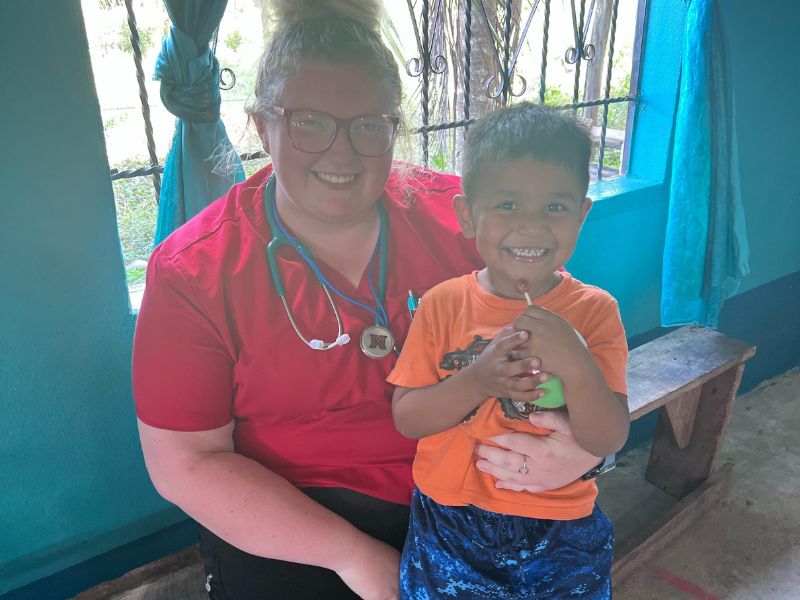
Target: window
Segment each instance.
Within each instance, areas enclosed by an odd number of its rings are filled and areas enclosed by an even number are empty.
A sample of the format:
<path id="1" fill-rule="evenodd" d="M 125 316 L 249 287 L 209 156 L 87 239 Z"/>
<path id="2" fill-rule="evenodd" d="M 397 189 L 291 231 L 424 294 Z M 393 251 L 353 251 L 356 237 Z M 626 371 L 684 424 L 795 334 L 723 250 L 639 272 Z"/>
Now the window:
<path id="1" fill-rule="evenodd" d="M 627 159 L 627 141 L 636 98 L 640 44 L 644 13 L 644 0 L 528 0 L 436 1 L 416 2 L 410 35 L 401 35 L 407 76 L 417 81 L 412 93 L 411 120 L 421 130 L 420 155 L 416 159 L 441 169 L 459 171 L 459 156 L 464 130 L 472 120 L 499 106 L 524 100 L 573 109 L 591 128 L 595 143 L 593 180 L 624 175 Z"/>
<path id="2" fill-rule="evenodd" d="M 154 67 L 161 45 L 161 39 L 167 33 L 170 22 L 162 0 L 82 0 L 82 8 L 105 134 L 106 147 L 114 190 L 119 231 L 132 306 L 138 308 L 144 286 L 146 263 L 152 250 L 157 216 L 157 206 L 160 177 L 175 127 L 175 117 L 164 108 L 159 97 L 160 82 L 153 80 Z M 258 139 L 251 127 L 247 129 L 243 106 L 254 85 L 255 67 L 264 43 L 259 11 L 252 0 L 230 0 L 216 39 L 216 51 L 222 66 L 230 70 L 223 73 L 223 84 L 227 86 L 235 81 L 235 85 L 222 90 L 222 117 L 231 140 L 239 148 L 258 149 Z M 265 158 L 245 161 L 245 170 L 250 174 L 265 164 Z"/>
<path id="3" fill-rule="evenodd" d="M 638 65 L 647 0 L 406 0 L 384 0 L 388 10 L 384 25 L 384 38 L 397 55 L 406 88 L 404 117 L 414 136 L 413 143 L 398 148 L 398 157 L 458 173 L 464 134 L 473 119 L 499 106 L 525 99 L 572 110 L 590 126 L 595 140 L 593 180 L 606 179 L 625 173 L 632 119 L 637 100 Z M 168 31 L 169 19 L 161 0 L 82 0 L 98 96 L 100 101 L 126 271 L 134 306 L 143 286 L 146 261 L 152 249 L 162 165 L 169 148 L 175 120 L 160 103 L 158 82 L 151 79 L 162 36 Z M 231 140 L 243 155 L 247 175 L 267 162 L 251 127 L 248 131 L 243 107 L 253 92 L 257 62 L 264 45 L 269 0 L 231 0 L 212 44 L 222 66 L 222 118 Z"/>

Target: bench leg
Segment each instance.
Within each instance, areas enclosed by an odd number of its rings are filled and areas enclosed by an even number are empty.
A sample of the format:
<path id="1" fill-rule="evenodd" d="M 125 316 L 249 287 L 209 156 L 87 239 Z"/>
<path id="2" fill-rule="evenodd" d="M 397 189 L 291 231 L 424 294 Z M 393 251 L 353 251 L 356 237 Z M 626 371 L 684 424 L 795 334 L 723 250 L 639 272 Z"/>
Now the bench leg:
<path id="1" fill-rule="evenodd" d="M 667 512 L 656 517 L 652 529 L 641 531 L 632 539 L 620 540 L 615 551 L 615 559 L 612 569 L 613 586 L 618 586 L 642 565 L 658 557 L 663 549 L 686 531 L 701 518 L 715 509 L 726 495 L 731 484 L 732 464 L 728 463 L 719 468 L 704 482 Z"/>
<path id="2" fill-rule="evenodd" d="M 720 449 L 744 368 L 744 362 L 704 383 L 701 388 L 699 400 L 690 439 L 677 441 L 666 409 L 662 407 L 651 450 L 650 457 L 645 477 L 651 483 L 677 498 L 682 498 L 707 479 Z M 692 404 L 691 391 L 684 402 Z"/>
<path id="3" fill-rule="evenodd" d="M 676 398 L 664 405 L 662 415 L 667 418 L 677 446 L 681 449 L 687 448 L 690 442 L 694 427 L 698 407 L 702 390 L 702 386 L 698 386 L 682 395 L 680 398 Z"/>

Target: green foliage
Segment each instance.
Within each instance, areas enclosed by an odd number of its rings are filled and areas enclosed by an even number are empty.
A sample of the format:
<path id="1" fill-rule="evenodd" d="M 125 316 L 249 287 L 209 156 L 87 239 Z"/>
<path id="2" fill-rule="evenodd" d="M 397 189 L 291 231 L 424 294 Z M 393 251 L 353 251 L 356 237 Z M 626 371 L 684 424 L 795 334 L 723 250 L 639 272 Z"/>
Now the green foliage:
<path id="1" fill-rule="evenodd" d="M 260 159 L 255 159 L 243 162 L 243 167 L 245 172 L 245 176 L 249 177 L 266 165 L 270 162 L 270 158 L 264 158 Z"/>
<path id="2" fill-rule="evenodd" d="M 152 177 L 137 177 L 114 181 L 119 231 L 129 286 L 143 284 L 145 271 L 144 263 L 150 256 L 157 219 L 157 207 Z M 245 24 L 237 23 L 234 30 L 226 34 L 217 50 L 221 62 L 236 73 L 237 81 L 232 90 L 222 92 L 224 107 L 229 114 L 226 124 L 232 140 L 241 149 L 254 148 L 258 145 L 237 130 L 232 134 L 232 123 L 242 114 L 236 112 L 243 102 L 252 102 L 256 76 L 256 62 L 249 48 L 252 36 Z M 464 131 L 440 132 L 429 134 L 429 163 L 432 168 L 452 173 L 460 167 L 459 153 Z M 445 76 L 432 80 L 432 88 L 442 84 L 442 90 L 431 92 L 431 123 L 458 118 L 447 84 L 461 80 L 454 74 L 455 80 Z M 630 74 L 622 75 L 630 69 L 630 50 L 621 47 L 615 48 L 611 97 L 629 95 Z M 124 18 L 118 27 L 112 19 L 111 29 L 104 33 L 103 51 L 132 53 L 129 28 Z M 422 162 L 422 135 L 406 134 L 398 137 L 394 157 L 416 163 Z M 551 106 L 566 106 L 574 103 L 570 83 L 562 83 L 564 90 L 557 85 L 561 80 L 556 77 L 548 79 L 552 86 L 545 89 L 544 104 Z M 163 23 L 149 22 L 154 27 L 143 27 L 138 31 L 143 55 L 152 50 L 162 33 L 167 34 L 169 23 L 167 18 Z M 381 25 L 385 39 L 402 63 L 404 54 L 400 31 L 389 11 Z M 401 111 L 407 124 L 413 127 L 421 123 L 419 91 L 407 94 Z M 629 102 L 608 105 L 608 130 L 625 130 Z M 606 146 L 603 163 L 607 167 L 619 167 L 622 152 Z M 128 113 L 105 114 L 104 126 L 107 131 L 122 124 Z M 248 177 L 269 162 L 267 158 L 248 161 L 243 165 Z M 124 7 L 124 0 L 96 0 L 101 8 L 108 10 Z M 142 157 L 132 157 L 123 165 L 116 165 L 119 169 L 146 164 L 150 161 Z M 464 3 L 446 0 L 454 16 L 451 25 L 458 26 L 458 12 Z M 436 112 L 440 104 L 446 104 L 453 114 Z M 538 102 L 540 97 L 535 89 L 530 89 L 531 100 Z M 604 107 L 597 107 L 597 124 L 602 118 Z M 255 0 L 258 6 L 267 5 L 269 0 Z M 600 95 L 606 93 L 604 78 Z M 598 159 L 595 143 L 594 160 Z M 498 42 L 496 31 L 492 35 Z M 497 1 L 501 8 L 505 3 Z"/>
<path id="3" fill-rule="evenodd" d="M 125 112 L 121 112 L 114 116 L 110 116 L 104 119 L 103 124 L 104 130 L 109 130 L 120 124 L 128 120 L 128 114 Z"/>
<path id="4" fill-rule="evenodd" d="M 444 151 L 440 150 L 440 151 L 434 154 L 429 157 L 430 166 L 434 169 L 443 172 L 452 172 L 452 165 Z"/>
<path id="5" fill-rule="evenodd" d="M 629 104 L 627 103 L 615 103 L 609 105 L 608 120 L 608 127 L 612 129 L 625 129 Z M 618 81 L 612 88 L 610 93 L 612 97 L 619 97 L 628 95 L 630 88 L 630 73 L 627 73 L 624 78 Z"/>
<path id="6" fill-rule="evenodd" d="M 144 283 L 144 267 L 142 263 L 147 261 L 152 250 L 157 218 L 157 207 L 152 177 L 136 177 L 127 179 L 118 179 L 113 182 L 121 246 L 129 286 Z M 117 165 L 120 170 L 147 162 L 141 159 L 132 159 L 129 164 Z"/>
<path id="7" fill-rule="evenodd" d="M 559 88 L 549 87 L 545 89 L 544 104 L 550 106 L 560 106 L 573 104 L 573 99 L 572 95 L 566 93 Z"/>
<path id="8" fill-rule="evenodd" d="M 234 31 L 227 35 L 224 41 L 225 45 L 231 50 L 235 52 L 243 42 L 243 38 L 241 34 L 238 30 L 234 30 Z"/>
<path id="9" fill-rule="evenodd" d="M 126 266 L 126 274 L 127 282 L 129 287 L 139 284 L 144 284 L 146 277 L 146 265 L 136 264 L 138 265 Z"/>
<path id="10" fill-rule="evenodd" d="M 133 54 L 130 29 L 127 21 L 123 21 L 116 32 L 115 39 L 109 43 L 104 42 L 102 45 L 104 50 L 115 49 L 128 54 Z M 139 39 L 139 45 L 142 55 L 146 54 L 148 51 L 154 47 L 154 40 L 155 28 L 151 27 L 147 28 L 137 28 Z"/>
<path id="11" fill-rule="evenodd" d="M 604 154 L 604 159 L 603 161 L 604 167 L 612 167 L 618 169 L 621 165 L 621 151 L 617 149 L 606 147 Z M 595 161 L 599 161 L 599 152 L 597 152 L 593 159 Z"/>

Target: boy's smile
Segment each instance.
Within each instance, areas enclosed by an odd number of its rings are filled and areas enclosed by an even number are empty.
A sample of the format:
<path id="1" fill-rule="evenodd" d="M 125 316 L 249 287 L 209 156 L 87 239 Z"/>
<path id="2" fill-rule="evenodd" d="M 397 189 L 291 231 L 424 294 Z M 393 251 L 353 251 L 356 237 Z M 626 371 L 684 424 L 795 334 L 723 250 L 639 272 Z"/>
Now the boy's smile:
<path id="1" fill-rule="evenodd" d="M 513 160 L 496 162 L 481 168 L 480 179 L 472 197 L 457 196 L 454 200 L 454 207 L 465 236 L 476 239 L 478 249 L 487 266 L 478 276 L 479 284 L 488 291 L 504 297 L 517 298 L 521 297 L 515 286 L 517 279 L 527 279 L 531 296 L 539 296 L 553 288 L 561 280 L 556 271 L 566 263 L 573 253 L 580 229 L 591 206 L 591 201 L 584 197 L 584 190 L 577 176 L 567 168 L 555 163 L 541 162 L 528 157 Z"/>

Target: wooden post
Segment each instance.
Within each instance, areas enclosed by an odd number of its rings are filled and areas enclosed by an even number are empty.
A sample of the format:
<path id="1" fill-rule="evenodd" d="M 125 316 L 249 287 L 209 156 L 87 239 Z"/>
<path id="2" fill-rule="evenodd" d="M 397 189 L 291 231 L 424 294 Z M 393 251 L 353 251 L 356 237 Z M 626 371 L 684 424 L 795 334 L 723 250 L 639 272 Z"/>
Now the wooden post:
<path id="1" fill-rule="evenodd" d="M 686 448 L 690 442 L 699 403 L 702 387 L 698 386 L 680 396 L 668 404 L 664 405 L 662 415 L 666 417 L 670 424 L 677 446 L 682 449 Z"/>
<path id="2" fill-rule="evenodd" d="M 739 363 L 734 367 L 705 382 L 702 386 L 691 438 L 685 448 L 679 447 L 664 408 L 662 409 L 651 450 L 650 458 L 646 474 L 646 480 L 675 497 L 681 498 L 689 493 L 708 478 L 723 441 L 724 435 L 744 368 L 744 363 Z"/>

